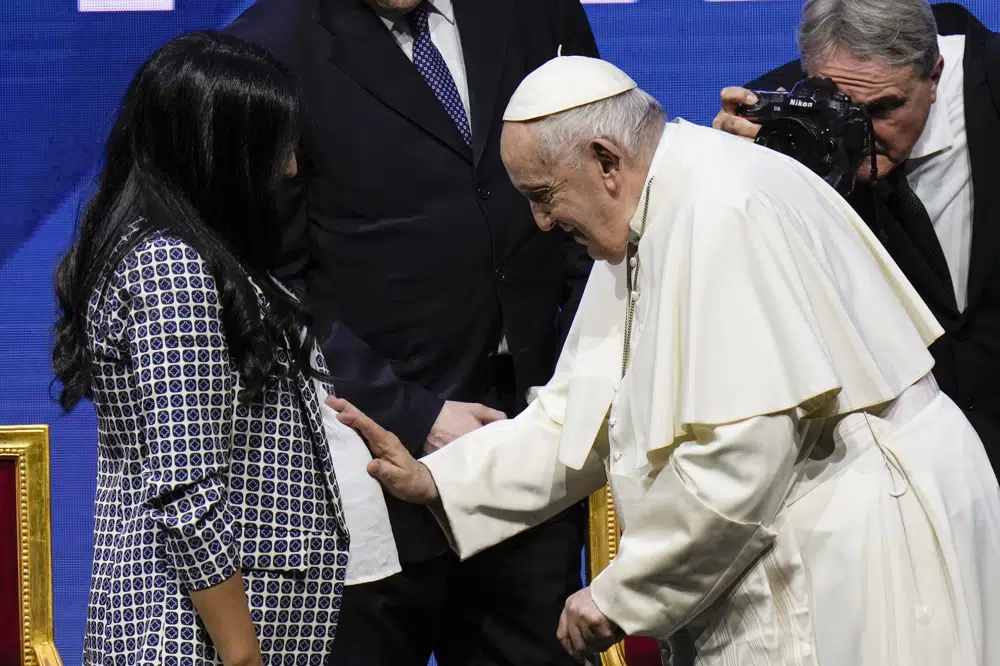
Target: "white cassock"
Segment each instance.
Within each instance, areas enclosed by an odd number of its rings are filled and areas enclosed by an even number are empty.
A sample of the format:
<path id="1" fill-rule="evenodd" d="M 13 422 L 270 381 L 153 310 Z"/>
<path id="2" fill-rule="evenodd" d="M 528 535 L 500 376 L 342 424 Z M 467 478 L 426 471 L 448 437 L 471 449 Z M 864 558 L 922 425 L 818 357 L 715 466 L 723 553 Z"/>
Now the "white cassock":
<path id="1" fill-rule="evenodd" d="M 648 202 L 645 230 L 638 243 L 635 309 L 628 368 L 622 379 L 622 355 L 628 297 L 627 265 L 596 264 L 554 376 L 521 416 L 481 428 L 423 460 L 437 483 L 452 544 L 463 559 L 523 531 L 587 496 L 609 480 L 624 530 L 618 555 L 592 583 L 593 601 L 629 635 L 648 635 L 670 644 L 673 663 L 719 666 L 963 666 L 1000 664 L 1000 490 L 979 439 L 959 409 L 936 387 L 927 346 L 942 333 L 932 315 L 859 217 L 821 180 L 789 158 L 723 133 L 683 123 L 668 126 L 650 171 L 651 179 L 631 226 L 638 232 Z"/>

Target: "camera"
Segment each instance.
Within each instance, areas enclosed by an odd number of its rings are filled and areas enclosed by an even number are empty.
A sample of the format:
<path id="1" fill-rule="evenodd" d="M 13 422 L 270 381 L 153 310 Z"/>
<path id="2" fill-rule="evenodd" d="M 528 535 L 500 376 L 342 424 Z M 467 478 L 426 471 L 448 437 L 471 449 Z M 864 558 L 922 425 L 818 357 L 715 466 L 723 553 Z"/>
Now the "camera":
<path id="1" fill-rule="evenodd" d="M 804 164 L 845 197 L 854 189 L 857 169 L 866 155 L 871 154 L 874 162 L 874 139 L 870 117 L 862 108 L 852 103 L 850 97 L 839 91 L 834 81 L 826 78 L 812 77 L 799 81 L 789 92 L 753 91 L 758 101 L 754 105 L 738 107 L 738 115 L 762 126 L 755 142 L 789 156 Z"/>

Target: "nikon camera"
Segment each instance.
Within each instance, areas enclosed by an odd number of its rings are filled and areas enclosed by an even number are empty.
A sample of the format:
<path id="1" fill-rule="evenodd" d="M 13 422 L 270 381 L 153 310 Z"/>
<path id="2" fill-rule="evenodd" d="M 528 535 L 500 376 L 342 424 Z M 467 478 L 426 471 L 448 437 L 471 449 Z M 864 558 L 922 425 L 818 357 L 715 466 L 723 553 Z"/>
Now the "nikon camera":
<path id="1" fill-rule="evenodd" d="M 865 156 L 872 152 L 874 145 L 870 117 L 846 95 L 838 90 L 836 85 L 831 79 L 811 77 L 798 82 L 789 92 L 753 91 L 758 100 L 756 104 L 739 108 L 738 115 L 762 126 L 755 142 L 794 158 L 812 170 L 844 196 L 849 195 L 854 188 L 857 170 Z"/>

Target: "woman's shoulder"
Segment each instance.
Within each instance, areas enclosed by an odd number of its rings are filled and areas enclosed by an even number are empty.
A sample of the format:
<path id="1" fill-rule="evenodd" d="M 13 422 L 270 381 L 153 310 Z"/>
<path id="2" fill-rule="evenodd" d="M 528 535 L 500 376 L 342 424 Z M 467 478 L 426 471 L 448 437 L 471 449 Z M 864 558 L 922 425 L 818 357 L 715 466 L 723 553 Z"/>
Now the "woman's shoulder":
<path id="1" fill-rule="evenodd" d="M 207 264 L 198 251 L 187 241 L 172 235 L 156 233 L 139 241 L 123 254 L 113 273 L 114 281 L 119 284 L 137 284 L 148 281 L 162 282 L 164 278 L 187 277 L 197 277 L 203 279 L 210 279 L 211 275 Z"/>
<path id="2" fill-rule="evenodd" d="M 123 254 L 106 282 L 109 299 L 108 304 L 114 311 L 136 298 L 151 296 L 158 301 L 163 294 L 173 294 L 172 301 L 215 301 L 218 291 L 215 279 L 206 262 L 195 248 L 188 242 L 173 235 L 156 233 L 137 241 Z M 197 291 L 197 298 L 190 297 Z"/>
<path id="3" fill-rule="evenodd" d="M 154 267 L 165 264 L 169 265 L 178 262 L 194 265 L 185 268 L 204 272 L 205 268 L 205 263 L 198 251 L 188 242 L 173 235 L 155 233 L 135 243 L 131 249 L 123 255 L 118 267 L 118 272 L 137 269 L 147 266 Z"/>

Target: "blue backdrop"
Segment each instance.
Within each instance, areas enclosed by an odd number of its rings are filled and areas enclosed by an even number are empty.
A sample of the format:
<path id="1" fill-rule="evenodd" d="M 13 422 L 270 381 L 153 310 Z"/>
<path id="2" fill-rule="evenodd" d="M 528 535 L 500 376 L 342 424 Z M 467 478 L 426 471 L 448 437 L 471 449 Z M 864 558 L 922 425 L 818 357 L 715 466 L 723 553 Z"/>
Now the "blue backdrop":
<path id="1" fill-rule="evenodd" d="M 80 665 L 91 560 L 92 515 L 95 475 L 95 420 L 88 404 L 67 417 L 50 399 L 50 332 L 54 309 L 51 284 L 54 264 L 67 245 L 84 190 L 92 179 L 112 115 L 134 70 L 161 42 L 185 30 L 225 25 L 249 4 L 249 0 L 0 0 L 0 271 L 0 424 L 48 423 L 52 426 L 53 551 L 56 643 L 67 666 Z M 713 1 L 703 0 L 638 0 L 634 2 L 599 2 L 587 7 L 603 56 L 621 67 L 664 103 L 670 115 L 701 123 L 708 123 L 716 112 L 718 92 L 725 85 L 742 82 L 795 56 L 793 32 L 799 7 L 798 0 Z M 966 0 L 966 5 L 995 30 L 1000 22 L 1000 0 Z M 101 6 L 173 7 L 166 11 L 80 11 Z"/>

